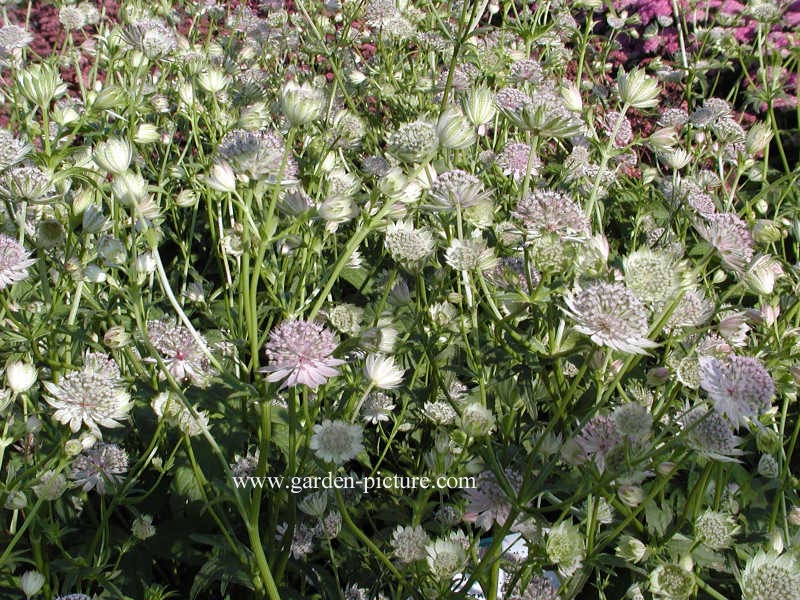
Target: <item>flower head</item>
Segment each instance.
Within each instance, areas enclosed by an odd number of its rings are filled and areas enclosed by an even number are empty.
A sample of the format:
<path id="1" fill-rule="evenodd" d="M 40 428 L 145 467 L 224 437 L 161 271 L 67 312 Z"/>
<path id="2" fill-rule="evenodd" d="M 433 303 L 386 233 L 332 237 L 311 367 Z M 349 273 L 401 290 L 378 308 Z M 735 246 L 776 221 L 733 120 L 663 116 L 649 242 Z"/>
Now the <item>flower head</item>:
<path id="1" fill-rule="evenodd" d="M 364 369 L 364 373 L 372 386 L 381 389 L 392 389 L 397 387 L 402 383 L 404 370 L 397 366 L 393 357 L 379 354 L 370 354 L 366 359 Z"/>
<path id="2" fill-rule="evenodd" d="M 389 152 L 399 160 L 406 163 L 421 163 L 433 157 L 438 148 L 439 140 L 436 127 L 428 122 L 420 120 L 401 125 L 396 131 L 389 136 L 388 141 Z"/>
<path id="3" fill-rule="evenodd" d="M 1 290 L 16 282 L 20 281 L 28 277 L 28 267 L 32 265 L 36 262 L 17 241 L 5 235 L 0 235 L 0 290 Z"/>
<path id="4" fill-rule="evenodd" d="M 683 416 L 682 421 L 683 426 L 687 433 L 687 445 L 702 455 L 719 461 L 737 461 L 734 457 L 744 453 L 736 447 L 743 441 L 736 436 L 730 422 L 722 415 L 713 410 L 708 410 L 702 407 L 695 407 Z"/>
<path id="5" fill-rule="evenodd" d="M 435 243 L 432 235 L 428 230 L 415 228 L 412 224 L 400 221 L 387 226 L 384 241 L 384 245 L 392 259 L 405 266 L 412 267 L 419 265 L 433 254 Z"/>
<path id="6" fill-rule="evenodd" d="M 157 58 L 171 53 L 177 46 L 178 41 L 175 32 L 159 19 L 142 19 L 131 24 L 123 33 L 123 37 L 126 43 L 134 49 L 139 51 L 149 58 Z"/>
<path id="7" fill-rule="evenodd" d="M 319 459 L 341 465 L 356 457 L 364 449 L 362 441 L 363 431 L 362 426 L 338 420 L 333 421 L 326 419 L 321 424 L 313 425 L 314 432 L 310 441 L 310 447 Z"/>
<path id="8" fill-rule="evenodd" d="M 13 133 L 4 129 L 0 129 L 0 172 L 15 165 L 23 160 L 30 152 L 33 149 L 31 145 L 15 137 Z"/>
<path id="9" fill-rule="evenodd" d="M 631 253 L 623 261 L 626 285 L 641 300 L 645 302 L 659 302 L 664 303 L 672 300 L 683 284 L 683 277 L 680 263 L 676 262 L 673 256 L 667 252 L 644 248 Z"/>
<path id="10" fill-rule="evenodd" d="M 575 441 L 582 451 L 586 459 L 592 459 L 601 473 L 605 468 L 605 460 L 608 455 L 615 450 L 622 441 L 622 437 L 617 427 L 617 420 L 612 416 L 605 416 L 597 415 L 584 425 Z"/>
<path id="11" fill-rule="evenodd" d="M 445 259 L 448 265 L 457 270 L 464 271 L 471 271 L 478 270 L 482 271 L 493 268 L 497 264 L 497 260 L 492 249 L 488 247 L 484 239 L 480 236 L 479 232 L 475 232 L 475 236 L 462 240 L 457 238 L 452 240 L 450 245 L 445 252 Z"/>
<path id="12" fill-rule="evenodd" d="M 439 539 L 426 545 L 427 561 L 431 573 L 440 581 L 447 581 L 463 569 L 467 558 L 465 550 L 461 545 L 454 541 L 447 539 Z"/>
<path id="13" fill-rule="evenodd" d="M 147 326 L 147 334 L 152 345 L 162 356 L 168 371 L 178 382 L 189 383 L 202 387 L 206 387 L 215 372 L 205 351 L 189 329 L 168 319 L 148 321 Z M 200 336 L 204 344 L 205 340 Z"/>
<path id="14" fill-rule="evenodd" d="M 441 210 L 449 210 L 456 207 L 467 208 L 475 206 L 488 199 L 490 195 L 476 176 L 462 170 L 456 169 L 441 174 L 431 187 L 430 195 L 433 200 L 430 208 Z"/>
<path id="15" fill-rule="evenodd" d="M 80 454 L 73 462 L 70 478 L 87 491 L 94 489 L 100 494 L 106 494 L 106 485 L 117 486 L 122 480 L 122 476 L 128 471 L 128 456 L 126 452 L 115 444 L 100 442 Z"/>
<path id="16" fill-rule="evenodd" d="M 218 150 L 220 157 L 230 165 L 233 169 L 255 180 L 265 180 L 271 183 L 293 181 L 297 173 L 297 166 L 292 156 L 288 156 L 284 165 L 285 146 L 283 141 L 277 133 L 264 131 L 249 131 L 238 129 L 226 134 L 220 143 Z"/>
<path id="17" fill-rule="evenodd" d="M 714 403 L 715 410 L 728 418 L 734 426 L 744 425 L 751 418 L 755 418 L 768 409 L 775 390 L 774 382 L 759 360 L 753 358 L 732 355 L 725 361 L 716 358 L 704 356 L 700 358 L 701 375 L 700 384 Z"/>
<path id="18" fill-rule="evenodd" d="M 695 589 L 695 581 L 692 574 L 681 566 L 676 564 L 659 565 L 650 575 L 650 589 L 656 597 L 672 600 L 686 600 L 692 596 Z"/>
<path id="19" fill-rule="evenodd" d="M 361 410 L 361 415 L 365 422 L 375 425 L 382 421 L 388 421 L 392 410 L 396 407 L 391 397 L 381 392 L 373 392 L 368 395 Z"/>
<path id="20" fill-rule="evenodd" d="M 566 576 L 572 575 L 581 567 L 585 554 L 585 541 L 577 526 L 568 521 L 563 521 L 549 531 L 546 542 L 546 550 L 549 560 L 558 565 L 559 571 Z"/>
<path id="21" fill-rule="evenodd" d="M 734 541 L 735 536 L 740 529 L 733 517 L 729 514 L 721 512 L 715 511 L 709 509 L 696 518 L 694 526 L 695 538 L 709 548 L 713 550 L 723 550 L 731 547 Z"/>
<path id="22" fill-rule="evenodd" d="M 484 471 L 478 475 L 475 488 L 469 488 L 464 490 L 467 501 L 464 517 L 465 521 L 474 523 L 479 527 L 487 531 L 496 523 L 502 527 L 508 518 L 512 507 L 512 502 L 498 482 L 495 474 L 490 471 Z M 512 489 L 517 494 L 522 485 L 522 477 L 517 473 L 507 469 L 505 475 Z"/>
<path id="23" fill-rule="evenodd" d="M 640 300 L 623 284 L 597 281 L 583 288 L 575 290 L 564 299 L 568 308 L 565 312 L 577 322 L 576 330 L 589 336 L 598 345 L 629 353 L 644 354 L 647 350 L 658 345 L 647 339 L 648 329 L 648 317 L 647 310 Z"/>
<path id="24" fill-rule="evenodd" d="M 529 172 L 531 176 L 537 176 L 542 166 L 541 160 L 535 154 L 531 157 L 531 149 L 528 144 L 521 142 L 511 142 L 506 145 L 502 151 L 497 157 L 496 161 L 498 166 L 502 169 L 503 174 L 512 177 L 514 181 L 521 181 Z"/>
<path id="25" fill-rule="evenodd" d="M 119 420 L 127 416 L 132 406 L 130 396 L 123 386 L 119 368 L 113 359 L 104 354 L 87 352 L 84 358 L 84 366 L 79 370 L 74 370 L 61 377 L 57 383 L 47 381 L 43 383 L 47 391 L 46 402 L 55 409 L 54 418 L 61 423 L 69 424 L 71 430 L 76 433 L 84 423 L 96 437 L 101 438 L 100 426 L 110 428 L 121 427 Z"/>
<path id="26" fill-rule="evenodd" d="M 773 553 L 766 553 L 761 551 L 748 561 L 742 574 L 740 582 L 742 593 L 742 600 L 800 600 L 800 566 L 792 555 L 788 554 L 780 556 Z"/>
<path id="27" fill-rule="evenodd" d="M 700 235 L 717 251 L 723 264 L 733 271 L 743 272 L 752 259 L 754 252 L 754 243 L 749 229 L 746 223 L 735 214 L 731 213 L 714 213 L 706 216 L 706 223 L 697 225 L 696 227 Z"/>
<path id="28" fill-rule="evenodd" d="M 426 546 L 430 543 L 430 539 L 425 531 L 420 525 L 415 526 L 399 526 L 394 530 L 390 543 L 395 555 L 401 563 L 409 563 L 420 560 L 424 560 L 427 556 L 426 551 Z"/>
<path id="29" fill-rule="evenodd" d="M 573 236 L 587 236 L 591 234 L 590 225 L 588 220 L 580 206 L 567 194 L 559 191 L 542 189 L 534 191 L 518 202 L 516 209 L 512 214 L 521 221 L 525 228 L 534 235 L 540 235 L 544 233 L 553 233 L 562 238 Z"/>
<path id="30" fill-rule="evenodd" d="M 261 372 L 270 373 L 266 380 L 273 382 L 284 380 L 282 387 L 292 387 L 298 385 L 305 385 L 314 389 L 323 384 L 331 377 L 339 373 L 336 367 L 346 362 L 331 356 L 337 345 L 333 332 L 320 324 L 295 319 L 291 319 L 283 322 L 271 332 L 265 351 L 271 364 L 262 368 Z"/>

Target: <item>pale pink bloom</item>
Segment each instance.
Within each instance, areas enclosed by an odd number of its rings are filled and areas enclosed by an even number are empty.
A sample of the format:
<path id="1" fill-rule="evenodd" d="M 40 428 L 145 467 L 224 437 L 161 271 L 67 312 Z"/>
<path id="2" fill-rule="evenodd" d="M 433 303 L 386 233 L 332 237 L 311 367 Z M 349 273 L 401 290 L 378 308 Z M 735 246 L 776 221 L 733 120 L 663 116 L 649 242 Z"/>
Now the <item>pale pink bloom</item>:
<path id="1" fill-rule="evenodd" d="M 335 335 L 321 324 L 291 319 L 283 322 L 271 332 L 265 351 L 270 364 L 259 371 L 269 373 L 267 380 L 271 382 L 283 381 L 282 388 L 303 385 L 313 388 L 323 384 L 331 377 L 339 373 L 337 367 L 346 361 L 331 357 L 337 346 Z"/>

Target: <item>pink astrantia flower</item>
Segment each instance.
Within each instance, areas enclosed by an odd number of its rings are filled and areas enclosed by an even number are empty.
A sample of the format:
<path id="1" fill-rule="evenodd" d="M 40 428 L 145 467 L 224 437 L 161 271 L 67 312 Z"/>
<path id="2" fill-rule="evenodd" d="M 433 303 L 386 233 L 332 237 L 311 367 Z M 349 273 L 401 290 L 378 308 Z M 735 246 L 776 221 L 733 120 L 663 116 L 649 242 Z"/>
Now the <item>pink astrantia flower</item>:
<path id="1" fill-rule="evenodd" d="M 323 384 L 331 377 L 339 373 L 337 367 L 346 361 L 331 357 L 337 346 L 336 340 L 332 332 L 320 324 L 295 319 L 291 319 L 283 322 L 273 330 L 266 345 L 265 351 L 270 364 L 260 370 L 269 374 L 267 380 L 274 383 L 283 380 L 282 388 L 303 385 L 313 388 Z"/>
<path id="2" fill-rule="evenodd" d="M 711 357 L 700 357 L 701 376 L 700 385 L 714 403 L 715 410 L 727 417 L 734 426 L 745 425 L 748 419 L 757 417 L 769 408 L 775 389 L 773 380 L 760 361 L 753 357 L 729 356 L 726 361 Z"/>

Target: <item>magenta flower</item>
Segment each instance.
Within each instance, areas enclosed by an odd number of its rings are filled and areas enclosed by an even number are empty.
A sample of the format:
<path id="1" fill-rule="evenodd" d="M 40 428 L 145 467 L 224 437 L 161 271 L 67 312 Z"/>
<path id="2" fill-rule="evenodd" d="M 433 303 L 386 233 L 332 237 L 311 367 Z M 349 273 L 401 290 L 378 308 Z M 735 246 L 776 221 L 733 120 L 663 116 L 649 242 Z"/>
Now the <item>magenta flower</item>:
<path id="1" fill-rule="evenodd" d="M 267 380 L 274 383 L 283 380 L 282 388 L 303 385 L 313 388 L 323 384 L 331 377 L 339 373 L 337 367 L 346 361 L 331 357 L 337 346 L 336 340 L 332 332 L 320 324 L 292 319 L 283 322 L 273 330 L 266 345 L 265 352 L 270 364 L 259 371 L 269 373 Z"/>

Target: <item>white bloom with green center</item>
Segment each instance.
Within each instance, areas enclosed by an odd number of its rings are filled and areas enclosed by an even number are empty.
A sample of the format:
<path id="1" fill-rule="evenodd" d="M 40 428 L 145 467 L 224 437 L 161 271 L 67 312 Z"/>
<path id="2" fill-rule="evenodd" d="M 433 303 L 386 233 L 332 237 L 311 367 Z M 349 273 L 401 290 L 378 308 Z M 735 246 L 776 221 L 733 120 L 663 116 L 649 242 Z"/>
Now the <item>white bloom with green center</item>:
<path id="1" fill-rule="evenodd" d="M 427 562 L 431 572 L 439 581 L 444 581 L 449 580 L 463 569 L 466 562 L 466 553 L 462 545 L 446 539 L 440 539 L 431 543 L 426 546 Z"/>
<path id="2" fill-rule="evenodd" d="M 457 270 L 462 271 L 484 271 L 492 268 L 497 265 L 498 260 L 495 256 L 493 250 L 488 247 L 484 239 L 479 234 L 465 240 L 457 239 L 453 239 L 445 254 L 445 259 L 448 265 Z"/>
<path id="3" fill-rule="evenodd" d="M 673 300 L 683 285 L 683 263 L 676 261 L 672 255 L 666 252 L 645 248 L 636 251 L 627 256 L 623 261 L 625 276 L 625 281 L 629 289 L 643 302 L 664 303 Z"/>
<path id="4" fill-rule="evenodd" d="M 650 575 L 650 589 L 655 597 L 671 600 L 684 600 L 690 598 L 693 594 L 696 586 L 693 574 L 677 564 L 667 564 L 658 566 Z"/>
<path id="5" fill-rule="evenodd" d="M 314 426 L 314 432 L 310 441 L 310 447 L 318 458 L 324 461 L 340 465 L 354 458 L 364 449 L 362 441 L 363 431 L 361 426 L 338 420 L 325 419 L 322 423 Z"/>
<path id="6" fill-rule="evenodd" d="M 364 369 L 364 373 L 368 380 L 371 386 L 381 389 L 392 389 L 397 387 L 403 382 L 403 375 L 405 370 L 397 366 L 393 357 L 380 354 L 371 354 L 366 359 Z"/>
<path id="7" fill-rule="evenodd" d="M 748 561 L 740 579 L 740 584 L 742 592 L 742 600 L 800 600 L 800 566 L 793 556 L 786 554 L 781 556 L 761 551 Z"/>
<path id="8" fill-rule="evenodd" d="M 582 566 L 585 555 L 585 540 L 578 527 L 570 522 L 563 521 L 551 529 L 547 536 L 546 549 L 548 559 L 557 565 L 560 573 L 567 577 L 573 574 Z"/>

